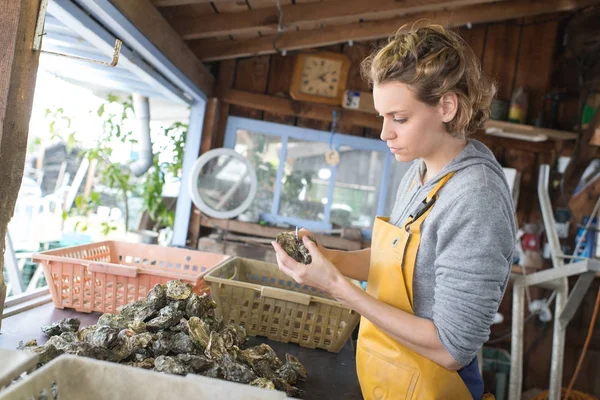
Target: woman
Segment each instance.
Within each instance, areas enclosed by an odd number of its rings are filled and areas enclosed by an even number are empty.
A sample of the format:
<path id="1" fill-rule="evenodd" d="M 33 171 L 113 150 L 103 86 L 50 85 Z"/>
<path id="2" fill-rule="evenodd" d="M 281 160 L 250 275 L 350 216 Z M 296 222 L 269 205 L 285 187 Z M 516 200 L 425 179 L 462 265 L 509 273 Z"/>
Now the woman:
<path id="1" fill-rule="evenodd" d="M 371 249 L 348 252 L 329 250 L 306 239 L 308 231 L 302 230 L 303 241 L 312 255 L 312 264 L 304 265 L 296 262 L 274 241 L 279 268 L 299 283 L 322 289 L 347 306 L 362 314 L 356 358 L 358 375 L 364 399 L 481 399 L 483 392 L 483 383 L 478 370 L 476 354 L 489 337 L 490 327 L 507 285 L 515 240 L 515 225 L 512 200 L 503 170 L 487 147 L 466 137 L 482 127 L 489 114 L 490 104 L 495 92 L 494 84 L 483 75 L 475 55 L 457 34 L 436 25 L 400 30 L 390 42 L 363 61 L 363 73 L 373 86 L 374 105 L 383 119 L 381 137 L 399 162 L 415 161 L 400 183 L 394 208 L 389 218 L 377 218 L 374 224 Z M 343 277 L 369 282 L 366 293 Z"/>

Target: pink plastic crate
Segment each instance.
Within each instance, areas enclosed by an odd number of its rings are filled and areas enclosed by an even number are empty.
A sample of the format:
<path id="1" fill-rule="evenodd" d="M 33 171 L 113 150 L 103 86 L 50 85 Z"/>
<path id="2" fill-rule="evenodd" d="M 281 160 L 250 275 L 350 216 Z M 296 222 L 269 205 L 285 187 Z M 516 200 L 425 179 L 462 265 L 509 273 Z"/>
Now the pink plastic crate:
<path id="1" fill-rule="evenodd" d="M 111 241 L 94 243 L 41 252 L 33 256 L 33 261 L 41 263 L 48 283 L 53 301 L 57 308 L 72 308 L 78 311 L 89 312 L 117 313 L 120 307 L 136 300 L 145 298 L 149 290 L 156 284 L 163 284 L 170 280 L 179 279 L 194 286 L 194 293 L 201 294 L 208 292 L 211 288 L 203 281 L 204 274 L 231 257 L 225 255 L 192 250 L 152 245 Z"/>

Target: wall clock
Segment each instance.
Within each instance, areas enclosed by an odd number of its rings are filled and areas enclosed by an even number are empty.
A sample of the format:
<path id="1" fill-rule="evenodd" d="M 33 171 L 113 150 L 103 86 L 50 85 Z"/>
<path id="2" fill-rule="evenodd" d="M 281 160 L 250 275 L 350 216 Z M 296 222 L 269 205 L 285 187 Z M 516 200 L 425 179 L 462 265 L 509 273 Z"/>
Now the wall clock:
<path id="1" fill-rule="evenodd" d="M 295 64 L 290 90 L 290 94 L 293 99 L 336 105 L 340 105 L 346 88 L 348 73 L 350 66 L 350 60 L 344 55 L 339 53 L 323 52 L 318 53 L 302 53 L 298 55 Z"/>

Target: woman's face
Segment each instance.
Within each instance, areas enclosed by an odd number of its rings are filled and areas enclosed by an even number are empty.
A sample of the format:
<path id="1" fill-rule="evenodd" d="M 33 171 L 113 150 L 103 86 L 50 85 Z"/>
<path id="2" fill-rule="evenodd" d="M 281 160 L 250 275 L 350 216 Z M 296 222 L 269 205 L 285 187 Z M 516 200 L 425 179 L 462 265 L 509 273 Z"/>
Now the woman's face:
<path id="1" fill-rule="evenodd" d="M 442 109 L 438 106 L 430 106 L 418 100 L 415 94 L 406 84 L 396 81 L 379 84 L 375 86 L 373 91 L 375 108 L 383 119 L 383 124 L 380 137 L 387 144 L 398 162 L 409 162 L 419 158 L 426 158 L 437 151 L 449 134 L 444 129 L 442 118 Z"/>

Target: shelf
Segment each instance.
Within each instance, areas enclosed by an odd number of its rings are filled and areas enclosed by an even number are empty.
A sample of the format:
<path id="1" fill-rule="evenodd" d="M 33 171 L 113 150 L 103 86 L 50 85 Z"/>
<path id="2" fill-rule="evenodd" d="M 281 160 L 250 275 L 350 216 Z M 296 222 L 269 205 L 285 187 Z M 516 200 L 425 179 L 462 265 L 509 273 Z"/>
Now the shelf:
<path id="1" fill-rule="evenodd" d="M 506 138 L 524 140 L 536 142 L 543 142 L 548 140 L 559 141 L 566 141 L 575 140 L 578 138 L 578 134 L 572 132 L 555 130 L 527 125 L 495 120 L 491 120 L 486 123 L 486 134 L 492 136 L 497 136 Z M 493 133 L 488 131 L 490 130 L 496 131 Z"/>

